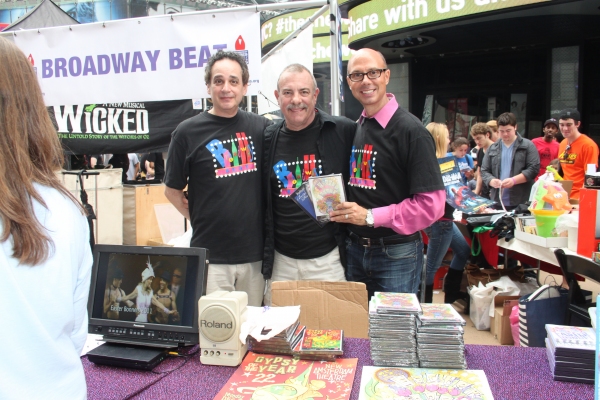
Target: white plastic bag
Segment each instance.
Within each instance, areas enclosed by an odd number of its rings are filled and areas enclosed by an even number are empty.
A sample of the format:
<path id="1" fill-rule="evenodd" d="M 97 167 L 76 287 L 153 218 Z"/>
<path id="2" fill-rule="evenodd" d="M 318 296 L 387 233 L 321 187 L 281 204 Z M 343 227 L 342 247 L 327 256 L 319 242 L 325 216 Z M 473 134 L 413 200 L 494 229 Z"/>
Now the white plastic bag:
<path id="1" fill-rule="evenodd" d="M 172 245 L 175 247 L 190 247 L 190 244 L 192 236 L 193 230 L 190 228 L 182 235 L 178 237 L 171 239 L 168 244 Z"/>
<path id="2" fill-rule="evenodd" d="M 578 224 L 579 218 L 578 212 L 574 212 L 569 214 L 563 214 L 558 217 L 556 221 L 555 227 L 556 233 L 560 236 L 564 232 L 568 231 L 568 228 L 578 228 Z"/>
<path id="3" fill-rule="evenodd" d="M 502 276 L 499 280 L 487 283 L 486 287 L 493 287 L 492 297 L 492 301 L 490 305 L 489 314 L 490 319 L 494 314 L 494 307 L 490 306 L 492 305 L 495 297 L 499 295 L 508 296 L 516 296 L 520 294 L 520 290 L 518 286 L 507 276 Z"/>
<path id="4" fill-rule="evenodd" d="M 478 286 L 472 286 L 469 292 L 470 298 L 470 318 L 477 330 L 490 330 L 490 310 L 494 295 L 494 290 L 493 286 L 484 286 L 480 281 Z"/>
<path id="5" fill-rule="evenodd" d="M 539 177 L 533 185 L 530 192 L 529 202 L 533 202 L 537 193 L 538 187 L 541 181 L 555 181 L 553 173 L 549 172 L 545 172 L 544 174 Z"/>

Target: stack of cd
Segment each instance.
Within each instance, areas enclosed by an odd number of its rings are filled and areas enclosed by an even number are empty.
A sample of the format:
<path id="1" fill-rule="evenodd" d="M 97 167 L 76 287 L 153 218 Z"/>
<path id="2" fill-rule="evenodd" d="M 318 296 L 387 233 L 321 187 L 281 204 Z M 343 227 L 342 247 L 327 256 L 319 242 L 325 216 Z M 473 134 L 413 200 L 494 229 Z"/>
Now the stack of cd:
<path id="1" fill-rule="evenodd" d="M 419 367 L 419 362 L 417 356 L 415 335 L 416 331 L 416 316 L 422 312 L 416 294 L 375 292 L 369 305 L 369 331 L 371 355 L 374 366 L 392 366 Z"/>
<path id="2" fill-rule="evenodd" d="M 257 353 L 276 354 L 281 354 L 292 355 L 294 347 L 298 344 L 302 337 L 305 329 L 305 325 L 300 325 L 298 319 L 297 321 L 281 332 L 271 338 L 266 340 L 258 341 L 253 337 L 249 335 L 248 339 L 251 350 Z"/>
<path id="3" fill-rule="evenodd" d="M 463 339 L 465 321 L 450 304 L 421 304 L 422 312 L 417 318 L 417 351 L 421 368 L 460 369 L 464 369 L 467 367 L 464 355 L 464 337 Z"/>
<path id="4" fill-rule="evenodd" d="M 326 361 L 335 361 L 337 356 L 343 355 L 343 330 L 325 330 L 305 329 L 302 338 L 295 347 L 293 355 L 298 358 L 307 360 Z"/>

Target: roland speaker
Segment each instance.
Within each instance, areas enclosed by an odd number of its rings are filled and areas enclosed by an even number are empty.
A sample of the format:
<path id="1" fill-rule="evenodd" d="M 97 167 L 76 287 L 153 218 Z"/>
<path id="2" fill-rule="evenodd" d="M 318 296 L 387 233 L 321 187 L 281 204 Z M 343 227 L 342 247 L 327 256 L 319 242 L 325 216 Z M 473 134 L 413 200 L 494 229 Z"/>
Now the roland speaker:
<path id="1" fill-rule="evenodd" d="M 231 292 L 217 291 L 201 297 L 198 302 L 199 322 L 200 360 L 203 364 L 226 366 L 236 366 L 240 364 L 247 351 L 247 344 L 242 344 L 239 338 L 240 328 L 247 318 L 247 293 L 238 291 Z"/>

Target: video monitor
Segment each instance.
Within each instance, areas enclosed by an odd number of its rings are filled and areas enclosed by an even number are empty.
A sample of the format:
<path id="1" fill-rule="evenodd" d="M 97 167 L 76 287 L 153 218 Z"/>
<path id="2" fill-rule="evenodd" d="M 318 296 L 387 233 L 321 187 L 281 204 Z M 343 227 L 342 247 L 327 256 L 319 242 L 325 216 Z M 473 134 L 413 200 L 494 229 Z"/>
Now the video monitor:
<path id="1" fill-rule="evenodd" d="M 103 245 L 99 244 L 94 247 L 94 261 L 88 307 L 90 320 L 88 332 L 103 335 L 105 341 L 111 342 L 162 347 L 172 347 L 197 344 L 199 340 L 198 333 L 198 299 L 206 293 L 206 285 L 208 265 L 208 250 L 200 248 L 184 248 L 137 246 Z"/>

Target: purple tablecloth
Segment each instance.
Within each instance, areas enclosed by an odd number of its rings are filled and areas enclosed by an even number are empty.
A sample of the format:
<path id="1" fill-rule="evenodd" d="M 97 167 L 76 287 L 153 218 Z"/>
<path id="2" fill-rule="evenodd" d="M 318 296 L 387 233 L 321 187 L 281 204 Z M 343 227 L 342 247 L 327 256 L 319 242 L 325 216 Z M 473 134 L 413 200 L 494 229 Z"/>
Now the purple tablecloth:
<path id="1" fill-rule="evenodd" d="M 146 399 L 212 399 L 226 383 L 237 367 L 219 367 L 200 364 L 198 353 L 189 358 L 173 358 L 165 360 L 151 372 L 101 366 L 90 363 L 86 357 L 82 358 L 87 381 L 89 399 L 123 399 L 127 398 Z M 553 381 L 544 348 L 520 348 L 505 346 L 492 346 L 466 345 L 465 354 L 469 369 L 480 369 L 485 371 L 492 391 L 496 400 L 550 399 L 573 400 L 594 399 L 593 385 Z M 344 356 L 348 358 L 358 358 L 358 368 L 355 376 L 351 399 L 357 399 L 360 385 L 360 378 L 363 365 L 371 365 L 368 340 L 346 338 L 344 342 Z"/>

